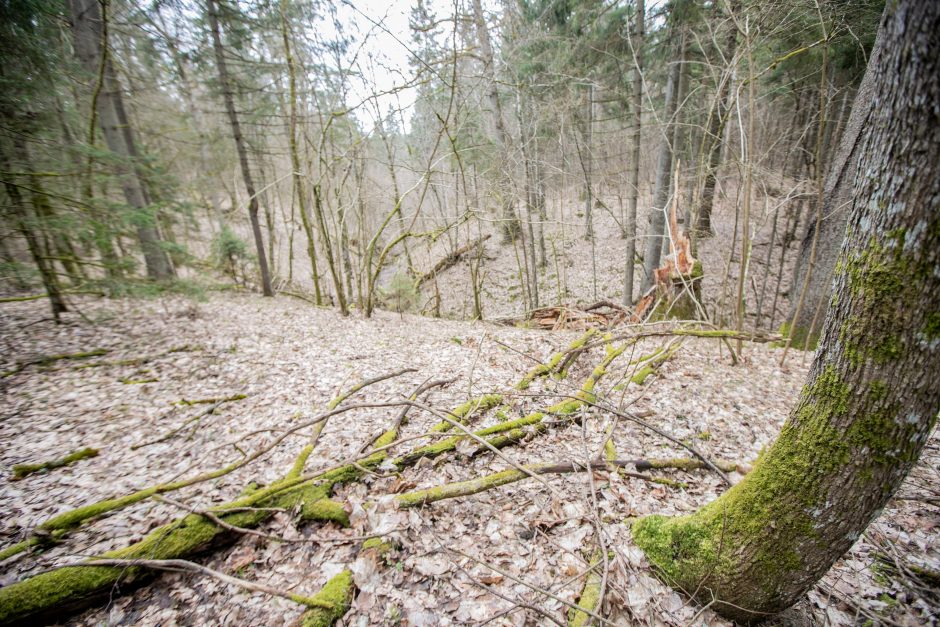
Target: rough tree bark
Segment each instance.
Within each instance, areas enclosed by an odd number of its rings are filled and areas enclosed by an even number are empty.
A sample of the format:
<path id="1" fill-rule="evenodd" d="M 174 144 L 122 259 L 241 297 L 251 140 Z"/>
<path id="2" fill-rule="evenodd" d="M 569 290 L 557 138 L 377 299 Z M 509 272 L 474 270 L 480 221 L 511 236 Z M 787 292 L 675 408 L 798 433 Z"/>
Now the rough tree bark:
<path id="1" fill-rule="evenodd" d="M 43 252 L 38 238 L 31 225 L 32 220 L 19 188 L 16 184 L 8 180 L 4 180 L 4 187 L 10 202 L 9 209 L 14 221 L 14 226 L 23 236 L 26 241 L 29 252 L 36 266 L 50 302 L 51 311 L 56 324 L 61 323 L 60 314 L 66 312 L 67 309 L 56 274 Z M 0 166 L 5 170 L 10 170 L 9 161 L 4 153 L 0 151 Z"/>
<path id="2" fill-rule="evenodd" d="M 250 222 L 257 253 L 261 278 L 263 296 L 274 296 L 259 218 L 259 205 L 249 164 L 247 152 L 234 103 L 234 98 L 225 60 L 218 18 L 218 3 L 214 0 L 207 0 L 207 16 L 211 32 L 218 73 L 226 109 L 238 155 L 243 180 L 248 196 Z"/>
<path id="3" fill-rule="evenodd" d="M 659 153 L 654 195 L 649 217 L 649 226 L 647 232 L 647 243 L 644 258 L 644 277 L 640 294 L 647 292 L 654 284 L 654 270 L 660 267 L 661 255 L 663 246 L 666 220 L 666 206 L 670 191 L 673 154 L 672 137 L 668 130 L 675 112 L 676 104 L 675 96 L 681 70 L 681 63 L 675 61 L 669 70 L 665 94 L 663 121 L 664 126 L 663 138 Z M 682 58 L 682 50 L 677 50 L 677 60 Z"/>
<path id="4" fill-rule="evenodd" d="M 854 104 L 830 168 L 824 190 L 824 202 L 816 247 L 815 259 L 810 263 L 812 244 L 816 230 L 815 222 L 811 222 L 802 243 L 791 289 L 791 306 L 784 332 L 792 338 L 792 345 L 799 348 L 814 348 L 819 338 L 819 328 L 812 329 L 812 323 L 820 304 L 824 304 L 832 292 L 833 273 L 844 233 L 852 198 L 853 176 L 858 163 L 860 148 L 859 139 L 869 111 L 869 104 L 875 99 L 873 70 L 879 63 L 880 33 L 874 47 L 868 68 L 857 93 Z M 806 272 L 810 273 L 802 305 L 797 311 L 798 297 L 806 278 Z"/>
<path id="5" fill-rule="evenodd" d="M 288 74 L 289 90 L 289 147 L 295 196 L 298 203 L 302 226 L 307 240 L 307 252 L 310 263 L 315 296 L 315 303 L 321 306 L 322 300 L 317 263 L 317 254 L 313 230 L 307 206 L 307 195 L 297 143 L 297 108 L 296 75 L 290 44 L 289 24 L 286 13 L 288 9 L 286 0 L 281 0 L 280 5 L 282 37 Z"/>
<path id="6" fill-rule="evenodd" d="M 627 237 L 625 255 L 626 259 L 625 266 L 623 304 L 628 307 L 633 304 L 634 269 L 636 254 L 637 219 L 637 205 L 639 193 L 640 164 L 641 160 L 641 141 L 643 98 L 643 82 L 644 60 L 643 51 L 645 36 L 645 0 L 636 0 L 635 30 L 632 42 L 632 48 L 634 59 L 634 75 L 632 85 L 632 102 L 633 108 L 632 131 L 632 143 L 633 161 L 630 171 L 630 177 L 627 222 Z"/>
<path id="7" fill-rule="evenodd" d="M 711 215 L 713 209 L 717 174 L 721 161 L 722 138 L 733 95 L 730 89 L 732 77 L 728 76 L 720 83 L 713 110 L 709 119 L 708 132 L 703 140 L 708 147 L 707 152 L 708 161 L 701 194 L 696 227 L 696 236 L 707 236 L 712 234 Z M 736 52 L 738 31 L 734 23 L 729 23 L 723 56 L 727 63 L 732 63 Z M 739 4 L 736 0 L 730 4 L 730 12 L 734 15 L 739 9 Z"/>
<path id="8" fill-rule="evenodd" d="M 136 146 L 132 129 L 128 123 L 123 104 L 122 90 L 107 51 L 105 24 L 97 0 L 68 0 L 75 51 L 86 72 L 99 77 L 101 89 L 95 100 L 97 120 L 109 150 L 121 158 L 118 167 L 121 177 L 121 187 L 127 203 L 141 215 L 137 219 L 137 234 L 144 256 L 148 276 L 160 280 L 172 278 L 174 274 L 169 258 L 161 245 L 161 240 L 154 221 L 155 217 L 150 209 L 143 180 L 138 169 Z"/>
<path id="9" fill-rule="evenodd" d="M 497 169 L 499 200 L 501 207 L 501 228 L 504 244 L 514 241 L 521 231 L 521 223 L 515 209 L 512 191 L 512 183 L 508 174 L 509 166 L 506 156 L 510 145 L 508 134 L 505 128 L 495 75 L 494 54 L 489 32 L 483 11 L 481 0 L 473 0 L 473 18 L 480 46 L 480 52 L 488 85 L 486 96 L 490 106 L 491 122 L 499 156 L 499 161 L 496 165 Z"/>
<path id="10" fill-rule="evenodd" d="M 882 22 L 880 58 L 870 69 L 874 100 L 857 102 L 864 111 L 857 146 L 857 166 L 853 171 L 847 234 L 837 263 L 835 289 L 823 329 L 821 345 L 798 402 L 774 445 L 740 484 L 694 514 L 682 518 L 647 517 L 634 524 L 633 537 L 670 583 L 708 602 L 723 615 L 742 622 L 756 622 L 793 604 L 844 554 L 890 498 L 915 463 L 935 423 L 940 403 L 940 289 L 940 127 L 936 123 L 940 86 L 940 4 L 903 0 L 888 7 Z"/>

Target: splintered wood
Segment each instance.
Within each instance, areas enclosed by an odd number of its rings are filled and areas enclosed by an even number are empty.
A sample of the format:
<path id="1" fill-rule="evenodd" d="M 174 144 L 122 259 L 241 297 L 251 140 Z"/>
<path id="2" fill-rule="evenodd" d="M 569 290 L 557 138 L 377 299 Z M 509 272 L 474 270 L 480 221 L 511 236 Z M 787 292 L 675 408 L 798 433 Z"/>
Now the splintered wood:
<path id="1" fill-rule="evenodd" d="M 628 309 L 607 301 L 602 301 L 583 308 L 567 305 L 540 308 L 530 312 L 528 319 L 534 322 L 540 328 L 548 330 L 586 330 L 590 328 L 610 328 L 631 318 L 631 313 Z"/>

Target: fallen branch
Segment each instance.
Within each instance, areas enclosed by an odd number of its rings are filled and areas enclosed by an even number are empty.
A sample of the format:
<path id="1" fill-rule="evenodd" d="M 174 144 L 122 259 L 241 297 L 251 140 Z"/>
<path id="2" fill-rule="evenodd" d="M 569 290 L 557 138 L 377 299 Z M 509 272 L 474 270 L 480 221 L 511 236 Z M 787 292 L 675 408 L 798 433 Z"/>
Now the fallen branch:
<path id="1" fill-rule="evenodd" d="M 28 295 L 25 296 L 7 297 L 0 298 L 0 303 L 4 303 L 21 302 L 41 299 L 47 297 L 47 294 L 43 293 L 42 294 Z"/>
<path id="2" fill-rule="evenodd" d="M 57 619 L 94 604 L 99 598 L 109 598 L 117 584 L 124 586 L 140 582 L 148 576 L 141 568 L 124 564 L 119 567 L 87 564 L 82 566 L 66 566 L 31 577 L 0 589 L 0 625 L 15 624 L 34 624 L 50 619 Z M 266 508 L 299 509 L 301 519 L 331 521 L 347 525 L 347 517 L 342 505 L 328 499 L 334 483 L 316 485 L 302 484 L 287 490 L 279 490 L 279 481 L 273 485 L 218 508 L 223 509 L 248 507 L 257 509 L 222 515 L 228 524 L 243 528 L 256 527 L 273 515 Z M 125 548 L 107 552 L 100 557 L 107 560 L 176 559 L 194 555 L 213 547 L 229 543 L 234 536 L 201 515 L 190 514 L 182 518 L 154 529 L 141 540 Z"/>
<path id="3" fill-rule="evenodd" d="M 0 378 L 5 378 L 12 376 L 33 365 L 47 365 L 62 360 L 76 360 L 105 355 L 109 352 L 107 349 L 96 349 L 91 351 L 50 355 L 45 355 L 24 360 L 17 360 L 16 365 L 13 369 L 0 374 Z"/>
<path id="4" fill-rule="evenodd" d="M 687 471 L 701 469 L 713 469 L 710 465 L 699 459 L 681 458 L 668 458 L 664 459 L 639 459 L 630 461 L 638 471 L 654 469 L 673 469 Z M 716 460 L 712 462 L 714 466 L 724 472 L 737 472 L 742 475 L 750 472 L 751 466 L 747 464 Z"/>
<path id="5" fill-rule="evenodd" d="M 593 390 L 596 384 L 606 373 L 606 369 L 626 348 L 613 349 L 608 346 L 606 356 L 595 368 L 575 395 L 542 411 L 537 411 L 519 419 L 505 422 L 474 432 L 475 437 L 486 438 L 487 443 L 496 448 L 500 448 L 510 443 L 517 441 L 526 435 L 525 427 L 532 427 L 539 431 L 546 427 L 540 424 L 549 415 L 567 416 L 573 414 L 585 404 L 588 399 L 594 398 Z M 442 454 L 456 449 L 457 443 L 466 437 L 458 435 L 441 441 L 418 448 L 395 459 L 394 464 L 400 469 L 412 464 L 422 457 L 434 458 Z M 497 436 L 491 439 L 486 436 Z"/>
<path id="6" fill-rule="evenodd" d="M 421 507 L 438 501 L 477 494 L 498 487 L 523 480 L 533 475 L 562 474 L 581 472 L 588 470 L 608 470 L 612 467 L 621 468 L 635 464 L 635 460 L 597 460 L 587 464 L 572 462 L 534 464 L 522 466 L 522 470 L 514 468 L 470 480 L 450 483 L 435 487 L 408 492 L 395 496 L 395 500 L 401 508 Z M 657 478 L 638 473 L 620 470 L 623 475 L 658 483 Z"/>
<path id="7" fill-rule="evenodd" d="M 415 282 L 415 290 L 420 289 L 423 284 L 455 265 L 459 262 L 462 256 L 474 250 L 480 246 L 491 237 L 491 234 L 487 234 L 453 251 L 437 262 L 430 271 L 417 278 Z"/>
<path id="8" fill-rule="evenodd" d="M 554 353 L 547 362 L 537 365 L 532 369 L 519 381 L 515 387 L 518 390 L 526 390 L 534 380 L 540 377 L 546 376 L 554 372 L 565 372 L 570 364 L 567 363 L 563 365 L 563 360 L 573 354 L 578 355 L 582 352 L 589 339 L 596 333 L 596 329 L 591 328 L 568 346 L 565 350 Z"/>
<path id="9" fill-rule="evenodd" d="M 668 434 L 647 422 L 643 420 L 638 416 L 634 414 L 622 412 L 605 402 L 585 401 L 587 403 L 602 410 L 610 412 L 623 419 L 630 420 L 687 450 L 695 456 L 706 466 L 715 472 L 722 480 L 726 485 L 730 486 L 731 482 L 722 470 L 712 461 L 705 456 L 692 446 Z"/>
<path id="10" fill-rule="evenodd" d="M 213 414 L 222 404 L 223 400 L 213 404 L 185 421 L 178 427 L 155 439 L 143 443 L 131 445 L 131 450 L 137 450 L 144 447 L 164 442 L 173 438 L 189 425 L 193 423 L 193 430 L 190 436 L 191 437 L 197 427 L 200 420 L 207 415 Z"/>
<path id="11" fill-rule="evenodd" d="M 485 567 L 513 581 L 554 600 L 572 609 L 581 610 L 600 623 L 605 624 L 612 624 L 610 621 L 597 614 L 596 612 L 579 607 L 575 604 L 547 590 L 537 587 L 498 567 L 487 563 L 464 552 L 458 549 L 447 547 L 443 547 L 446 551 L 457 554 Z"/>
<path id="12" fill-rule="evenodd" d="M 681 345 L 677 343 L 663 348 L 644 359 L 637 360 L 637 366 L 642 362 L 642 367 L 630 377 L 630 381 L 635 384 L 641 386 L 644 384 L 649 376 L 657 372 L 661 366 L 673 356 L 679 349 Z"/>
<path id="13" fill-rule="evenodd" d="M 182 399 L 171 404 L 186 406 L 190 406 L 202 404 L 210 404 L 219 405 L 224 403 L 238 401 L 247 398 L 247 394 L 236 394 L 228 397 L 208 398 L 191 400 Z"/>
<path id="14" fill-rule="evenodd" d="M 273 587 L 260 583 L 247 581 L 190 561 L 181 559 L 94 559 L 90 561 L 71 564 L 64 566 L 69 568 L 110 566 L 124 568 L 139 567 L 172 572 L 187 572 L 206 575 L 228 584 L 233 585 L 252 592 L 258 592 L 282 598 L 313 608 L 327 608 L 332 607 L 324 601 L 315 597 L 307 597 L 279 590 Z"/>
<path id="15" fill-rule="evenodd" d="M 599 550 L 595 550 L 589 563 L 592 569 L 585 578 L 585 582 L 577 601 L 577 608 L 569 608 L 568 615 L 569 627 L 583 627 L 588 624 L 590 617 L 588 613 L 596 610 L 599 604 L 602 580 L 602 576 L 594 567 L 600 564 L 602 554 Z"/>
<path id="16" fill-rule="evenodd" d="M 187 478 L 151 486 L 123 496 L 103 500 L 56 515 L 37 526 L 33 531 L 33 537 L 27 539 L 0 550 L 0 562 L 50 539 L 58 539 L 67 531 L 89 520 L 123 508 L 160 494 L 164 494 L 224 476 L 255 461 L 274 449 L 290 436 L 302 429 L 323 423 L 334 415 L 361 408 L 388 407 L 397 407 L 403 403 L 370 403 L 349 406 L 342 408 L 335 408 L 283 432 L 268 445 L 243 458 L 224 467 Z M 396 376 L 406 371 L 390 374 L 368 381 L 373 382 Z M 287 478 L 298 483 L 299 471 L 294 474 L 295 467 Z M 360 390 L 369 382 L 364 382 L 356 388 Z M 342 394 L 340 402 L 350 394 Z M 287 487 L 294 487 L 295 483 Z"/>
<path id="17" fill-rule="evenodd" d="M 329 580 L 315 597 L 329 602 L 329 607 L 316 607 L 306 611 L 301 619 L 301 627 L 329 627 L 348 611 L 356 588 L 351 570 L 346 568 Z M 371 553 L 377 559 L 384 556 L 396 547 L 393 543 L 378 537 L 373 537 L 363 542 L 357 555 L 357 559 Z"/>
<path id="18" fill-rule="evenodd" d="M 11 480 L 15 481 L 20 480 L 31 474 L 63 467 L 77 462 L 84 459 L 95 457 L 99 454 L 99 450 L 92 448 L 84 448 L 75 451 L 59 459 L 37 463 L 14 465 Z"/>

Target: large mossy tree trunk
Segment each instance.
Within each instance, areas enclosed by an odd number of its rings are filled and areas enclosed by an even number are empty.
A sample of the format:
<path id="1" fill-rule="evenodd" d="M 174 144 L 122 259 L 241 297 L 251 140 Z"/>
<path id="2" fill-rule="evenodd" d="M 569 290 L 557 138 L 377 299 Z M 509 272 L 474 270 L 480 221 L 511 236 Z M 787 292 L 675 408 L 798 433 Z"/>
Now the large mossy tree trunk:
<path id="1" fill-rule="evenodd" d="M 120 158 L 118 165 L 122 190 L 127 203 L 136 213 L 133 220 L 144 257 L 148 276 L 158 280 L 171 279 L 175 273 L 158 232 L 143 180 L 133 131 L 127 119 L 123 103 L 123 92 L 107 50 L 107 22 L 103 17 L 97 0 L 68 0 L 75 51 L 86 73 L 96 77 L 97 85 L 94 99 L 97 121 L 109 150 Z"/>
<path id="2" fill-rule="evenodd" d="M 742 481 L 718 499 L 688 517 L 651 516 L 638 521 L 632 530 L 636 541 L 670 584 L 697 596 L 725 616 L 743 622 L 756 622 L 795 603 L 842 556 L 881 510 L 914 465 L 934 425 L 940 405 L 940 231 L 940 125 L 936 124 L 940 87 L 940 4 L 903 0 L 889 7 L 882 21 L 880 60 L 871 69 L 875 98 L 864 104 L 864 121 L 858 140 L 858 165 L 854 171 L 847 234 L 836 267 L 835 287 L 817 355 L 799 400 L 776 442 Z"/>
<path id="3" fill-rule="evenodd" d="M 876 39 L 869 66 L 858 90 L 853 107 L 827 177 L 824 192 L 824 199 L 817 238 L 815 223 L 811 223 L 802 242 L 791 289 L 791 305 L 784 332 L 791 337 L 792 346 L 803 349 L 816 347 L 819 337 L 820 325 L 813 322 L 821 317 L 816 314 L 826 303 L 832 292 L 833 276 L 851 205 L 855 173 L 860 155 L 860 141 L 862 129 L 868 115 L 871 102 L 875 99 L 874 69 L 879 63 L 880 40 Z M 812 253 L 814 238 L 816 242 L 815 256 Z M 805 282 L 806 288 L 801 301 L 800 296 Z"/>

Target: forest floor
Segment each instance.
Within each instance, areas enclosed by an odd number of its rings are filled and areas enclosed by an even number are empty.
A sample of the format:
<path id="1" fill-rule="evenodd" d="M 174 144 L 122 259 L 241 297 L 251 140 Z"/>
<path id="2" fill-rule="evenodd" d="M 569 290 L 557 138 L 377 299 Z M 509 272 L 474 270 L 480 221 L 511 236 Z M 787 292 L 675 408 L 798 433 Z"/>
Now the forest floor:
<path id="1" fill-rule="evenodd" d="M 629 521 L 645 514 L 686 514 L 726 489 L 716 472 L 664 470 L 647 473 L 684 483 L 684 487 L 659 484 L 605 470 L 547 475 L 412 509 L 398 509 L 386 495 L 480 477 L 518 464 L 584 462 L 601 457 L 608 428 L 619 460 L 688 457 L 690 452 L 641 425 L 643 421 L 713 459 L 737 463 L 741 472 L 771 443 L 796 400 L 812 356 L 792 350 L 785 367 L 779 365 L 781 351 L 766 344 L 744 344 L 744 363 L 736 366 L 718 339 L 665 336 L 613 341 L 626 347 L 594 389 L 600 398 L 642 420 L 633 422 L 585 405 L 574 420 L 558 420 L 546 431 L 530 429 L 522 441 L 496 455 L 463 438 L 452 454 L 424 460 L 396 475 L 382 470 L 335 492 L 350 514 L 351 526 L 297 525 L 293 512 L 279 512 L 260 530 L 285 542 L 244 534 L 232 545 L 198 559 L 214 569 L 282 590 L 310 596 L 339 571 L 351 567 L 359 591 L 342 625 L 567 624 L 568 603 L 577 602 L 598 541 L 612 552 L 604 564 L 603 614 L 614 624 L 681 625 L 727 623 L 661 584 L 631 539 Z M 402 400 L 426 380 L 454 379 L 420 397 L 423 402 L 443 412 L 483 393 L 503 393 L 503 406 L 476 419 L 474 429 L 545 408 L 574 393 L 606 354 L 601 345 L 584 352 L 564 379 L 540 378 L 523 392 L 512 388 L 526 373 L 580 336 L 379 312 L 368 320 L 283 297 L 272 299 L 230 292 L 195 301 L 172 297 L 150 300 L 73 299 L 76 308 L 59 327 L 48 321 L 45 301 L 4 304 L 0 313 L 1 371 L 0 387 L 0 548 L 13 544 L 51 516 L 88 503 L 224 466 L 272 441 L 278 433 L 321 412 L 332 398 L 359 381 L 409 368 L 416 370 L 365 387 L 344 406 Z M 783 621 L 801 624 L 937 624 L 938 584 L 923 573 L 940 573 L 939 441 L 935 435 L 908 481 L 854 547 Z M 70 625 L 284 625 L 296 623 L 305 608 L 288 600 L 237 588 L 213 578 L 173 573 L 129 594 L 115 594 L 102 606 L 67 620 Z M 43 554 L 22 553 L 0 564 L 0 585 L 8 585 L 34 573 L 139 540 L 150 530 L 185 513 L 177 504 L 149 499 L 82 526 Z M 248 466 L 166 496 L 195 511 L 235 499 L 250 483 L 269 484 L 284 475 L 310 437 L 303 430 Z M 336 416 L 326 424 L 307 469 L 328 468 L 346 459 L 394 423 L 399 407 L 362 407 Z M 84 446 L 99 449 L 99 456 L 12 481 L 13 465 L 56 459 Z M 413 407 L 400 434 L 401 440 L 425 434 L 440 418 Z M 394 539 L 399 547 L 382 560 L 359 552 L 362 537 L 373 535 Z M 679 348 L 641 383 L 632 381 L 646 357 L 666 345 Z M 98 350 L 108 351 L 97 356 L 16 366 L 39 357 Z M 401 453 L 430 440 L 401 441 L 394 450 Z M 201 404 L 192 401 L 236 397 L 243 399 Z"/>

